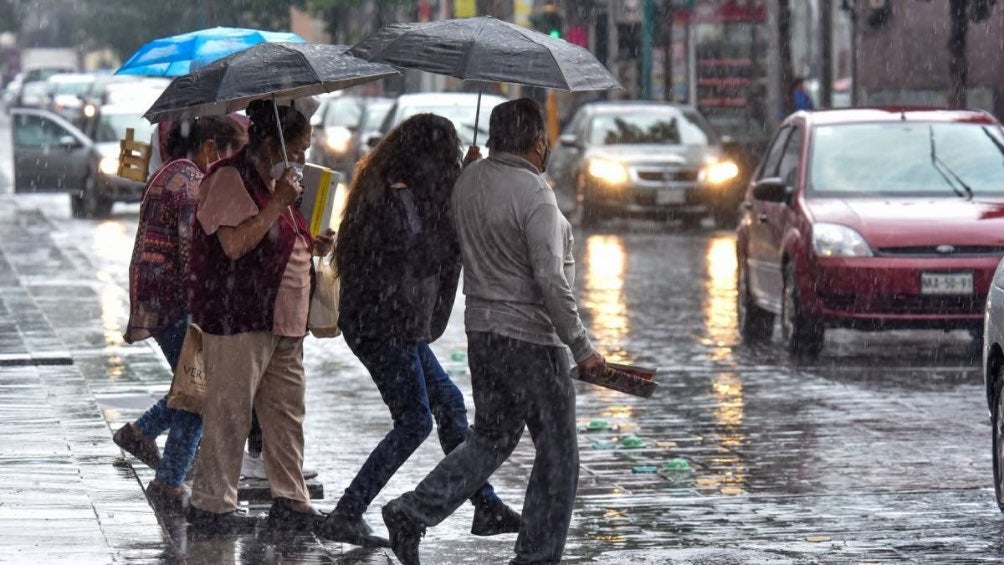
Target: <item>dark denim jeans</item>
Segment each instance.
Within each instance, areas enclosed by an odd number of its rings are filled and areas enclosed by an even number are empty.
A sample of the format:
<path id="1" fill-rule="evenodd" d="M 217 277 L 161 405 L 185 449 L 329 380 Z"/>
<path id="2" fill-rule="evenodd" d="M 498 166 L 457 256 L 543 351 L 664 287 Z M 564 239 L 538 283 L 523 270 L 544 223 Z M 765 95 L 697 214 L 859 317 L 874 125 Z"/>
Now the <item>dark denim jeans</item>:
<path id="1" fill-rule="evenodd" d="M 392 415 L 393 428 L 372 452 L 337 504 L 336 510 L 346 516 L 361 517 L 372 501 L 401 466 L 430 434 L 434 418 L 442 449 L 447 455 L 463 442 L 469 433 L 466 407 L 462 393 L 443 369 L 427 343 L 409 343 L 361 338 L 345 333 L 346 343 L 369 371 Z M 475 504 L 500 502 L 489 483 L 484 483 L 470 499 Z"/>
<path id="2" fill-rule="evenodd" d="M 172 409 L 167 406 L 167 395 L 165 395 L 136 421 L 136 426 L 146 437 L 155 438 L 166 430 L 170 429 L 160 464 L 156 472 L 156 479 L 168 485 L 180 485 L 193 462 L 202 434 L 202 418 L 196 413 Z M 181 351 L 188 323 L 187 317 L 154 337 L 170 366 L 173 372 L 176 367 Z"/>
<path id="3" fill-rule="evenodd" d="M 525 426 L 529 430 L 536 452 L 522 510 L 523 524 L 516 541 L 516 557 L 509 563 L 560 563 L 574 505 L 579 469 L 575 406 L 575 390 L 569 374 L 568 353 L 564 348 L 538 345 L 491 333 L 469 332 L 469 358 L 476 415 L 473 429 L 465 442 L 451 453 L 412 491 L 397 499 L 412 519 L 425 526 L 434 526 L 447 517 L 507 459 L 519 442 Z"/>

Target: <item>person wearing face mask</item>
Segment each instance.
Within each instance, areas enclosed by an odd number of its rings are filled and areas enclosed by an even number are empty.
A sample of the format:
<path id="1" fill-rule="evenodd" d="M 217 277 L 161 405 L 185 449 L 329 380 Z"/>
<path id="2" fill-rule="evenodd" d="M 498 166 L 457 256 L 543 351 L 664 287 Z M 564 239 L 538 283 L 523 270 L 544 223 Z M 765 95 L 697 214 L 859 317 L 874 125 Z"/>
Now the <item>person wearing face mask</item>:
<path id="1" fill-rule="evenodd" d="M 193 320 L 203 329 L 203 356 L 208 377 L 201 452 L 186 518 L 193 527 L 212 533 L 254 530 L 257 520 L 236 508 L 244 441 L 250 428 L 252 409 L 256 412 L 263 434 L 263 460 L 273 499 L 267 520 L 272 528 L 310 531 L 323 515 L 312 507 L 302 471 L 305 378 L 302 358 L 309 303 L 314 277 L 311 254 L 327 255 L 332 245 L 332 231 L 312 238 L 306 220 L 293 204 L 302 192 L 293 169 L 284 166 L 280 134 L 285 141 L 286 157 L 292 163 L 303 163 L 311 132 L 308 118 L 291 106 L 274 107 L 272 101 L 254 101 L 245 111 L 250 119 L 248 146 L 235 155 L 216 163 L 203 182 L 196 219 L 191 267 Z"/>
<path id="2" fill-rule="evenodd" d="M 390 412 L 394 426 L 375 447 L 317 533 L 326 539 L 364 546 L 387 546 L 387 539 L 375 537 L 362 515 L 395 473 L 430 434 L 435 420 L 441 448 L 449 454 L 469 433 L 463 394 L 440 365 L 429 345 L 443 334 L 451 313 L 459 280 L 460 255 L 449 211 L 449 196 L 461 168 L 458 136 L 450 120 L 433 114 L 418 114 L 399 124 L 363 159 L 352 178 L 336 248 L 337 271 L 341 274 L 339 325 L 349 347 L 368 370 Z M 485 536 L 518 531 L 521 517 L 500 500 L 490 485 L 484 482 L 468 497 L 475 506 L 472 533 Z"/>
<path id="3" fill-rule="evenodd" d="M 574 276 L 572 228 L 558 209 L 553 192 L 542 177 L 549 152 L 543 112 L 538 104 L 525 98 L 500 104 L 490 114 L 488 147 L 491 155 L 464 168 L 454 188 L 450 204 L 462 254 L 466 302 L 465 319 L 476 418 L 470 434 L 412 491 L 388 503 L 382 511 L 394 553 L 405 565 L 419 564 L 418 546 L 425 529 L 444 520 L 508 458 L 528 426 L 536 452 L 522 513 L 523 521 L 516 542 L 514 563 L 560 563 L 577 489 L 578 461 L 574 388 L 569 377 L 569 349 L 580 370 L 595 375 L 605 368 L 605 360 L 593 347 L 580 319 L 572 287 Z"/>
<path id="4" fill-rule="evenodd" d="M 130 344 L 153 336 L 173 371 L 176 366 L 189 320 L 187 273 L 199 186 L 210 164 L 247 143 L 243 129 L 229 117 L 207 117 L 194 120 L 175 121 L 165 144 L 169 159 L 150 179 L 143 193 L 139 223 L 129 270 L 130 288 L 130 318 L 123 340 Z M 188 489 L 182 483 L 193 461 L 202 431 L 202 421 L 198 414 L 168 408 L 166 395 L 136 421 L 125 425 L 114 434 L 115 443 L 157 471 L 156 477 L 147 487 L 147 496 L 156 508 L 169 512 L 180 512 L 188 497 Z M 163 456 L 159 454 L 154 438 L 170 428 Z"/>

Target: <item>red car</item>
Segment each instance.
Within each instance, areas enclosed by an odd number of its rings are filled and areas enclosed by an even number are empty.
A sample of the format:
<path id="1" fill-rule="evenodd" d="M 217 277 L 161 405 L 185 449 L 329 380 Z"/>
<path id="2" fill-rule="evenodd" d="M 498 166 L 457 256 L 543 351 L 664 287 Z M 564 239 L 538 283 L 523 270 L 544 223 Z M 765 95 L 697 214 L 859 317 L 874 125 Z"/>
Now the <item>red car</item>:
<path id="1" fill-rule="evenodd" d="M 823 346 L 825 328 L 838 327 L 872 330 L 907 328 L 969 329 L 978 340 L 981 336 L 984 305 L 995 269 L 1004 254 L 1004 136 L 999 122 L 984 112 L 905 109 L 856 109 L 793 114 L 781 125 L 748 188 L 737 233 L 739 326 L 744 341 L 753 342 L 771 337 L 775 315 L 780 315 L 785 347 L 795 355 L 817 355 Z"/>

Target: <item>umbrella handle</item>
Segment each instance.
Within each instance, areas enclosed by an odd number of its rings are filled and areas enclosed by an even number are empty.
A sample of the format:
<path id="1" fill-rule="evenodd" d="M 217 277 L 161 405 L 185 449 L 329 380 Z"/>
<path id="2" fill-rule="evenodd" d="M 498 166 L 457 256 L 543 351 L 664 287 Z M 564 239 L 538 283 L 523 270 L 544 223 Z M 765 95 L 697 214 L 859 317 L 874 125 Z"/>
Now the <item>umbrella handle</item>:
<path id="1" fill-rule="evenodd" d="M 479 81 L 479 87 L 474 127 L 473 146 L 477 147 L 477 139 L 479 131 L 479 121 L 481 101 L 483 91 L 484 83 Z"/>
<path id="2" fill-rule="evenodd" d="M 282 160 L 286 169 L 289 169 L 286 147 L 279 114 L 276 97 L 273 93 L 272 99 L 277 128 L 281 151 Z"/>

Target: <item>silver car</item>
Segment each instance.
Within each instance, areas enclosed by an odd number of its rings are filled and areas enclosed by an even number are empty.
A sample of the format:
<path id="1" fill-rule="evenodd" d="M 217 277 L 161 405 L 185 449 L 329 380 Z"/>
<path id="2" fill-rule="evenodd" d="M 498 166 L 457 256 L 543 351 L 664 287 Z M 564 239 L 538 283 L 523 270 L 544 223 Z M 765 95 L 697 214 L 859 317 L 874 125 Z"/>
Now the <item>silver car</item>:
<path id="1" fill-rule="evenodd" d="M 639 102 L 587 103 L 575 113 L 553 149 L 547 171 L 559 198 L 574 219 L 586 225 L 615 216 L 639 216 L 660 219 L 680 219 L 685 225 L 696 226 L 704 217 L 713 216 L 718 224 L 724 226 L 734 222 L 741 195 L 736 178 L 740 171 L 735 163 L 724 156 L 718 136 L 696 109 L 664 103 Z"/>

